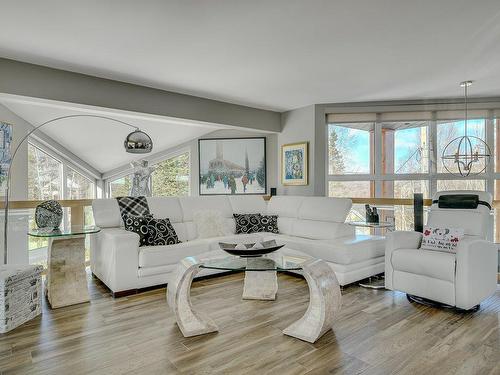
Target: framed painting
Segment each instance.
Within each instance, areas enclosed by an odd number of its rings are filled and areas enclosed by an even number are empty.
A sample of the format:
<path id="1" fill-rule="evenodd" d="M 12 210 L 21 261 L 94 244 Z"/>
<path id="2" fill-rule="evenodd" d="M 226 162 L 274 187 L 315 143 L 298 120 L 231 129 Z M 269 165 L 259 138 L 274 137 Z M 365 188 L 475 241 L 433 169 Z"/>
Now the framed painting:
<path id="1" fill-rule="evenodd" d="M 12 131 L 12 125 L 0 121 L 0 196 L 5 196 L 6 189 L 7 185 L 7 179 L 8 173 L 11 163 L 11 155 Z"/>
<path id="2" fill-rule="evenodd" d="M 199 158 L 199 195 L 237 195 L 266 194 L 267 190 L 266 163 L 266 137 L 253 137 L 251 138 L 234 138 L 200 139 L 198 144 Z"/>
<path id="3" fill-rule="evenodd" d="M 283 185 L 299 186 L 300 185 L 308 185 L 308 142 L 302 142 L 300 143 L 288 144 L 281 146 L 281 176 Z"/>

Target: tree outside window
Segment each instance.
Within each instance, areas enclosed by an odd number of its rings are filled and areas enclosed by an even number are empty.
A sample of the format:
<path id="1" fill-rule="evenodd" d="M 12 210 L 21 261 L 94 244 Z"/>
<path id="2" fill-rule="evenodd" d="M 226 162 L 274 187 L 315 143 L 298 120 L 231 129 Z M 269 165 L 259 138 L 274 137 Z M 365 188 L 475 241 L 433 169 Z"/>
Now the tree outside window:
<path id="1" fill-rule="evenodd" d="M 190 193 L 190 156 L 189 151 L 175 157 L 167 159 L 155 165 L 155 170 L 152 175 L 152 196 L 188 196 Z"/>

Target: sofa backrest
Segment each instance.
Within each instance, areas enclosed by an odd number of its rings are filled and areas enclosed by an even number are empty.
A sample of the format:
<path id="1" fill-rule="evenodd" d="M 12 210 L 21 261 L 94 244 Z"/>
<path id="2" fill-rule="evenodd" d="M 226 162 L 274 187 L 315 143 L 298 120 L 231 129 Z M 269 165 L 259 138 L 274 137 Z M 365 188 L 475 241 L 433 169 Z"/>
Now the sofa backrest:
<path id="1" fill-rule="evenodd" d="M 475 209 L 451 209 L 439 208 L 437 203 L 433 203 L 430 210 L 427 225 L 433 227 L 463 228 L 465 235 L 478 236 L 485 239 L 487 236 L 486 228 L 488 227 L 488 221 L 491 209 L 481 204 Z M 490 206 L 492 203 L 492 198 L 491 194 L 483 191 L 459 190 L 445 191 L 438 192 L 433 196 L 433 201 L 437 201 L 441 195 L 474 194 L 478 195 L 480 201 L 487 202 Z"/>
<path id="2" fill-rule="evenodd" d="M 189 197 L 147 197 L 148 202 L 151 213 L 158 218 L 169 218 L 175 229 L 180 240 L 189 241 L 198 237 L 196 226 L 193 221 L 193 215 L 195 211 L 204 210 L 219 210 L 225 219 L 227 233 L 235 233 L 235 224 L 232 213 L 257 213 L 278 215 L 278 225 L 280 233 L 314 239 L 330 239 L 354 234 L 354 228 L 349 226 L 344 223 L 352 204 L 349 199 L 341 198 L 290 196 L 275 196 L 268 203 L 260 196 L 211 196 Z M 94 214 L 95 224 L 103 228 L 123 226 L 117 199 L 95 199 L 92 204 Z"/>
<path id="3" fill-rule="evenodd" d="M 272 197 L 268 205 L 268 213 L 278 215 L 278 224 L 280 233 L 313 239 L 331 239 L 355 234 L 354 233 L 354 228 L 345 224 L 345 220 L 352 206 L 352 200 L 345 198 L 313 197 L 287 196 L 277 196 Z"/>

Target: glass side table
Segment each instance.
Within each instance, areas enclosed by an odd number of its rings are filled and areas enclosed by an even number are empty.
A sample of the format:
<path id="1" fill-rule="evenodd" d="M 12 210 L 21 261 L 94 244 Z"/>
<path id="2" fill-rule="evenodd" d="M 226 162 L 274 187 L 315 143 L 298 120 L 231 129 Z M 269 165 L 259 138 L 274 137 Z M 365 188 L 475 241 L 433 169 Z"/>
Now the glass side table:
<path id="1" fill-rule="evenodd" d="M 329 265 L 321 259 L 308 258 L 300 259 L 296 257 L 290 258 L 277 252 L 262 257 L 246 258 L 241 258 L 233 256 L 214 259 L 201 259 L 194 256 L 185 258 L 180 261 L 167 287 L 167 301 L 169 306 L 175 314 L 178 327 L 185 337 L 189 337 L 218 331 L 218 327 L 211 319 L 202 312 L 194 309 L 190 300 L 190 289 L 193 278 L 200 269 L 210 269 L 240 272 L 245 272 L 243 299 L 264 300 L 275 300 L 278 288 L 277 277 L 277 272 L 301 272 L 308 284 L 310 294 L 309 305 L 303 317 L 293 323 L 283 330 L 283 334 L 313 343 L 332 328 L 333 320 L 341 305 L 341 294 L 340 287 L 335 274 Z"/>
<path id="2" fill-rule="evenodd" d="M 364 221 L 353 221 L 351 222 L 347 222 L 347 224 L 352 226 L 365 228 L 394 230 L 395 226 L 394 222 L 387 222 L 371 223 Z M 376 275 L 368 278 L 368 282 L 364 283 L 359 283 L 358 285 L 365 288 L 374 289 L 385 289 L 385 279 L 383 275 Z"/>
<path id="3" fill-rule="evenodd" d="M 87 278 L 85 267 L 85 236 L 88 235 L 98 233 L 101 229 L 95 226 L 73 226 L 57 230 L 44 228 L 33 229 L 28 232 L 29 236 L 48 239 L 48 256 L 47 275 L 45 285 L 45 292 L 52 309 L 87 302 L 90 300 L 88 291 Z"/>

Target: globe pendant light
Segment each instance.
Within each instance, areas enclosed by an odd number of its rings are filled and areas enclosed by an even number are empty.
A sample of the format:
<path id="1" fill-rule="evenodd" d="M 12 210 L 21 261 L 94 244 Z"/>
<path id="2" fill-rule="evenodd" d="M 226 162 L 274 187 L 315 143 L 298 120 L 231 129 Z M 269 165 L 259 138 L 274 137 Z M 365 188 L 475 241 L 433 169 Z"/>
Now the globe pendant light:
<path id="1" fill-rule="evenodd" d="M 449 142 L 445 148 L 442 155 L 442 162 L 445 170 L 454 175 L 465 177 L 478 175 L 485 171 L 491 157 L 491 151 L 487 143 L 478 137 L 468 135 L 468 87 L 472 85 L 472 81 L 465 81 L 460 83 L 460 86 L 464 88 L 464 101 L 465 105 L 464 112 L 464 136 L 458 137 Z"/>

